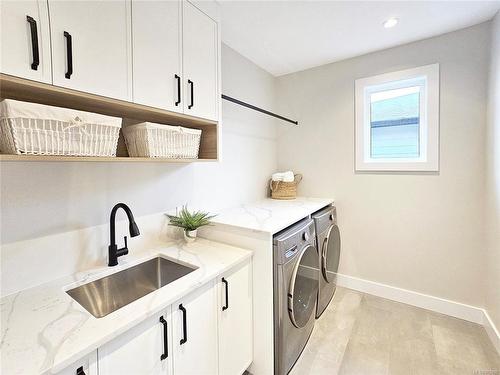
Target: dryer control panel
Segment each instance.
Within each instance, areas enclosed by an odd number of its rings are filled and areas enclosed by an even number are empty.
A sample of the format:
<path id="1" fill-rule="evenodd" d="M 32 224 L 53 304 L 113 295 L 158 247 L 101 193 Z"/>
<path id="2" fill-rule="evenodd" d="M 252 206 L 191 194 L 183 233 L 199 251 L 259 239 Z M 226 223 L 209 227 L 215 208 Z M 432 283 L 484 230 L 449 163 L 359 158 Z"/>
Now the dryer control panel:
<path id="1" fill-rule="evenodd" d="M 315 246 L 316 239 L 314 223 L 311 219 L 305 219 L 276 235 L 273 240 L 273 244 L 275 263 L 279 264 L 283 264 L 289 261 L 307 245 L 311 245 Z"/>

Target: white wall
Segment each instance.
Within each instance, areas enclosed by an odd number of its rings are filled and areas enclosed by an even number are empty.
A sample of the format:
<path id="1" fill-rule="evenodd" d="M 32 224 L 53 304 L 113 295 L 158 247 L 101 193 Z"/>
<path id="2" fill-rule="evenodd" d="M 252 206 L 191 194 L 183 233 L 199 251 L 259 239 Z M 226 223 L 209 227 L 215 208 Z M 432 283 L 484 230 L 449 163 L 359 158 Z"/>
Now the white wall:
<path id="1" fill-rule="evenodd" d="M 464 30 L 280 77 L 277 86 L 279 111 L 299 121 L 299 127 L 281 127 L 278 142 L 278 164 L 280 169 L 292 169 L 305 175 L 298 192 L 302 195 L 332 197 L 336 200 L 343 244 L 340 265 L 340 273 L 477 306 L 483 306 L 485 301 L 484 289 L 485 255 L 483 226 L 484 180 L 484 148 L 490 24 L 485 23 Z M 424 65 L 439 62 L 441 71 L 440 114 L 440 173 L 354 173 L 354 81 L 358 78 Z"/>
<path id="2" fill-rule="evenodd" d="M 500 327 L 500 13 L 497 13 L 492 25 L 492 44 L 490 62 L 487 139 L 486 149 L 487 155 L 486 184 L 486 208 L 487 220 L 486 224 L 487 246 L 487 282 L 486 309 L 498 330 Z"/>
<path id="3" fill-rule="evenodd" d="M 1 189 L 1 243 L 9 243 L 97 225 L 108 222 L 110 210 L 119 201 L 127 202 L 137 216 L 158 212 L 187 203 L 193 206 L 202 206 L 214 211 L 248 201 L 260 199 L 265 196 L 268 177 L 276 169 L 276 131 L 274 119 L 224 101 L 223 105 L 222 162 L 185 165 L 135 163 L 2 163 L 0 167 Z M 222 79 L 223 93 L 269 108 L 274 106 L 274 78 L 228 47 L 222 46 Z"/>

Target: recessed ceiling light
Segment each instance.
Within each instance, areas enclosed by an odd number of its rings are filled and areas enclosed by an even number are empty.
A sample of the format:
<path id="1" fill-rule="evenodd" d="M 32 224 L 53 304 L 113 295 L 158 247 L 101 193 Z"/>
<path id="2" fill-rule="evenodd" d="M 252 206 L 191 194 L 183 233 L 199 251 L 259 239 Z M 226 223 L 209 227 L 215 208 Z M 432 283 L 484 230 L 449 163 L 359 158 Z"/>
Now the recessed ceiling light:
<path id="1" fill-rule="evenodd" d="M 383 23 L 384 28 L 391 28 L 397 25 L 399 21 L 397 18 L 392 17 L 388 19 Z"/>

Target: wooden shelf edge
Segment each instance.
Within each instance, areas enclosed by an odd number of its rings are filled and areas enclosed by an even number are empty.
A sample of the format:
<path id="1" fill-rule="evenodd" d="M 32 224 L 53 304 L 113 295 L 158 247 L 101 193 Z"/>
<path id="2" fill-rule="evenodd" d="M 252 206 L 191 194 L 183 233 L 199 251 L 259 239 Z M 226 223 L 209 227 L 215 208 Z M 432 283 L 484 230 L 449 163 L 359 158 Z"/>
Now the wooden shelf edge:
<path id="1" fill-rule="evenodd" d="M 136 157 L 96 157 L 64 156 L 42 155 L 5 155 L 0 155 L 0 162 L 25 162 L 29 161 L 42 162 L 119 162 L 160 163 L 183 163 L 204 162 L 217 162 L 217 159 L 180 159 L 158 158 Z"/>
<path id="2" fill-rule="evenodd" d="M 4 99 L 8 98 L 17 100 L 26 101 L 99 113 L 107 115 L 175 125 L 180 125 L 188 127 L 199 128 L 207 126 L 215 126 L 219 123 L 217 121 L 200 118 L 184 114 L 117 99 L 106 97 L 48 84 L 8 75 L 0 72 L 0 98 Z"/>

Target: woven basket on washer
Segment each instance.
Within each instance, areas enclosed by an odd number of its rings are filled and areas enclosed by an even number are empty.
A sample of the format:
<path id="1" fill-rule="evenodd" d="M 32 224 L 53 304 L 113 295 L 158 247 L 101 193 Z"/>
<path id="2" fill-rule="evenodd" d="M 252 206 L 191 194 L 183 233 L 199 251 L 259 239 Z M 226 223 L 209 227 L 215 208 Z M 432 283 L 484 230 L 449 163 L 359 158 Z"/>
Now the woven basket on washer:
<path id="1" fill-rule="evenodd" d="M 198 158 L 199 149 L 201 137 L 201 130 L 146 122 L 122 127 L 129 156 L 136 157 L 167 158 L 190 158 L 194 159 Z"/>
<path id="2" fill-rule="evenodd" d="M 76 156 L 98 156 L 109 157 L 116 156 L 116 152 L 121 122 L 121 118 L 114 117 L 76 110 L 20 101 L 5 99 L 0 104 L 0 152 L 6 154 L 49 155 Z"/>
<path id="3" fill-rule="evenodd" d="M 275 199 L 284 200 L 295 199 L 297 194 L 297 186 L 302 179 L 302 174 L 296 174 L 293 182 L 274 181 L 270 180 L 271 198 Z"/>

